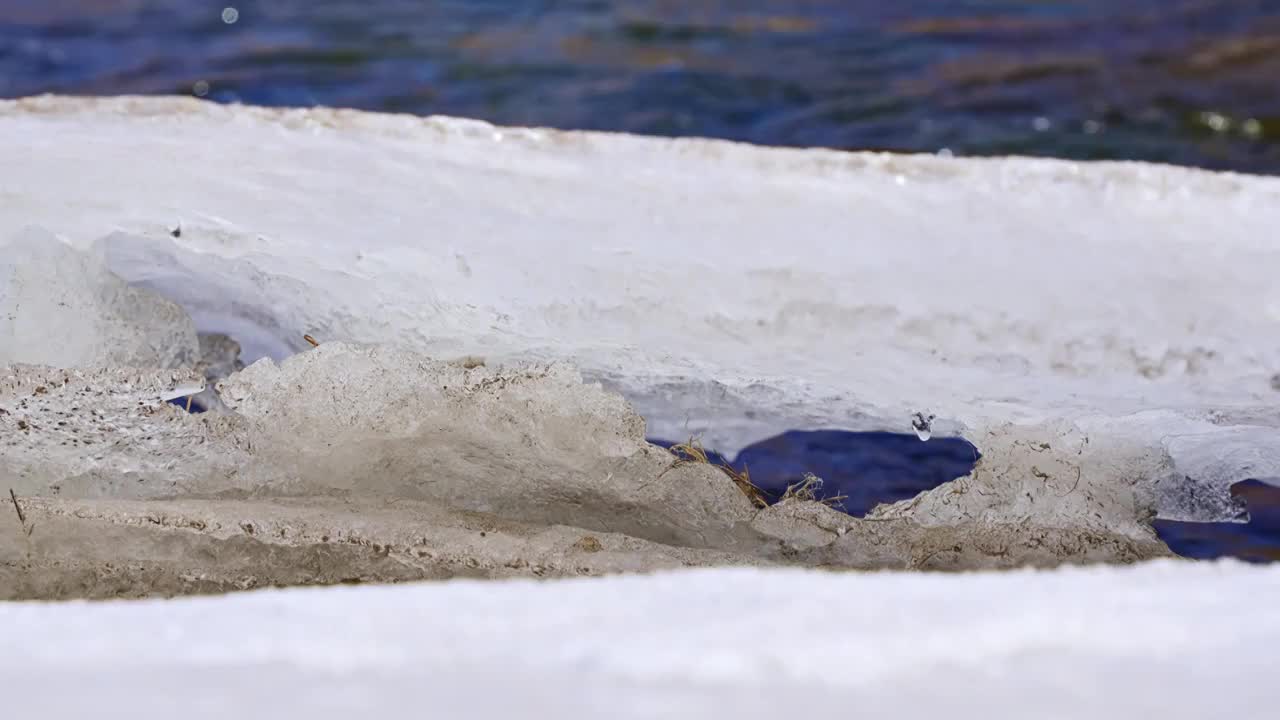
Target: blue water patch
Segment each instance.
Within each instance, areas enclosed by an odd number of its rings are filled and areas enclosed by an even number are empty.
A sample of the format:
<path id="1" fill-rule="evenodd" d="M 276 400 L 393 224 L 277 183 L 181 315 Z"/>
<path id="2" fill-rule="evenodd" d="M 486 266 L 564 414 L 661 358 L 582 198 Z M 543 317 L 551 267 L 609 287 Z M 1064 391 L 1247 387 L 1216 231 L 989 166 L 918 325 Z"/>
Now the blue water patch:
<path id="1" fill-rule="evenodd" d="M 789 487 L 803 482 L 806 473 L 812 473 L 824 481 L 815 493 L 818 500 L 832 500 L 835 507 L 860 518 L 877 505 L 905 500 L 969 473 L 980 456 L 975 446 L 961 438 L 934 438 L 926 442 L 913 435 L 884 432 L 858 432 L 839 430 L 813 431 L 790 431 L 746 447 L 732 461 L 713 451 L 707 452 L 711 462 L 729 466 L 739 471 L 748 470 L 752 482 L 761 489 L 769 502 L 777 502 Z M 655 439 L 649 442 L 670 448 L 673 442 Z"/>
<path id="2" fill-rule="evenodd" d="M 1153 524 L 1159 536 L 1177 555 L 1197 559 L 1212 559 L 1231 557 L 1250 562 L 1260 563 L 1280 561 L 1280 487 L 1255 480 L 1247 480 L 1231 486 L 1231 494 L 1244 500 L 1250 516 L 1248 523 L 1217 522 L 1207 523 L 1156 519 Z"/>
<path id="3" fill-rule="evenodd" d="M 193 414 L 202 413 L 207 410 L 201 402 L 194 400 L 188 400 L 188 397 L 184 396 L 183 397 L 175 398 L 168 401 L 169 403 L 184 409 Z"/>

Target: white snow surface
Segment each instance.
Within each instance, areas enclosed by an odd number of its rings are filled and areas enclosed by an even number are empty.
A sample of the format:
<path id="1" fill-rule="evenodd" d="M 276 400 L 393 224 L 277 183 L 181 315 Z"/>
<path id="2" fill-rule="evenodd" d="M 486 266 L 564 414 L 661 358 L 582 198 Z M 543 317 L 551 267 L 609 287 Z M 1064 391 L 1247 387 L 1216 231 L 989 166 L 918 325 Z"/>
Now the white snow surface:
<path id="1" fill-rule="evenodd" d="M 1046 440 L 1036 428 L 1072 424 L 1082 435 L 1111 439 L 1096 466 L 1111 467 L 1118 481 L 1160 485 L 1158 508 L 1168 518 L 1224 519 L 1236 515 L 1225 488 L 1237 480 L 1280 475 L 1280 283 L 1280 180 L 1140 164 L 949 158 L 755 148 L 723 142 L 500 128 L 474 121 L 324 110 L 271 110 L 176 99 L 42 97 L 0 104 L 0 237 L 37 224 L 100 254 L 115 273 L 183 305 L 202 331 L 225 331 L 241 342 L 249 357 L 282 357 L 306 346 L 301 336 L 408 347 L 433 354 L 568 360 L 625 395 L 648 420 L 650 435 L 679 440 L 697 434 L 707 446 L 731 454 L 745 445 L 788 429 L 836 428 L 909 432 L 912 412 L 936 413 L 935 434 L 1023 433 L 1037 449 Z"/>
<path id="2" fill-rule="evenodd" d="M 279 718 L 418 717 L 479 718 L 822 718 L 881 717 L 961 720 L 999 718 L 1259 718 L 1273 716 L 1276 647 L 1280 647 L 1280 568 L 1160 560 L 1137 567 L 955 575 L 890 573 L 835 575 L 809 571 L 723 569 L 571 581 L 454 581 L 441 584 L 263 591 L 215 598 L 101 603 L 0 604 L 0 676 L 6 689 L 6 716 L 54 718 Z"/>

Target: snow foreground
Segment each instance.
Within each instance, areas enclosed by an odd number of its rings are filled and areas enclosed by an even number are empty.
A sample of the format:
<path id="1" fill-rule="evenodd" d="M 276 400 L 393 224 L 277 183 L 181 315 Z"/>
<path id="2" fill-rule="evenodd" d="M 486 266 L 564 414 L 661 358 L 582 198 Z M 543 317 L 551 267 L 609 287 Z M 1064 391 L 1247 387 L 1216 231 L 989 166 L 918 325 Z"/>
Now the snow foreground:
<path id="1" fill-rule="evenodd" d="M 1077 718 L 1248 718 L 1269 716 L 1275 705 L 1271 685 L 1280 626 L 1273 601 L 1280 596 L 1280 568 L 1160 561 L 1135 567 L 956 575 L 883 573 L 857 574 L 723 569 L 544 583 L 522 581 L 266 591 L 215 598 L 95 604 L 0 604 L 0 677 L 5 677 L 7 708 L 16 716 L 162 718 L 181 706 L 185 718 L 222 718 L 231 715 L 336 718 L 359 714 L 433 714 L 459 718 L 552 717 L 847 717 L 851 709 L 900 718 L 965 720 L 998 717 Z"/>

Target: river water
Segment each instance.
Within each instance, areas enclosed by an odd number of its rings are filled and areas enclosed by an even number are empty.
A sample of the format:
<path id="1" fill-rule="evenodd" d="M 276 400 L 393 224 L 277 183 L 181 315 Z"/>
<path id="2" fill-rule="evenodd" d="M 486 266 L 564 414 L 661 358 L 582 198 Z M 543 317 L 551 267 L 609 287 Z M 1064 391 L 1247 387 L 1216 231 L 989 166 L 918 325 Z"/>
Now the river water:
<path id="1" fill-rule="evenodd" d="M 276 105 L 320 105 L 476 117 L 502 123 L 727 138 L 765 144 L 865 149 L 1147 160 L 1264 173 L 1280 171 L 1280 0 L 680 0 L 0 0 L 0 97 L 52 91 L 91 94 L 196 92 L 214 100 Z"/>

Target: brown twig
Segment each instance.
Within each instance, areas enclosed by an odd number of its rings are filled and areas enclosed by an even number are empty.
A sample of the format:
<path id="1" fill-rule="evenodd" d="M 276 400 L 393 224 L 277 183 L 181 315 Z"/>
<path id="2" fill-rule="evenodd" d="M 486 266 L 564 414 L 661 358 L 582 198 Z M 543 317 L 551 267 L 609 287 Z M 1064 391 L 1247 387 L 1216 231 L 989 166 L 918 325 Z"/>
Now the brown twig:
<path id="1" fill-rule="evenodd" d="M 9 491 L 14 507 L 24 533 L 26 536 L 30 537 L 34 529 L 34 525 L 29 525 L 14 490 L 10 487 Z"/>
<path id="2" fill-rule="evenodd" d="M 9 491 L 18 517 L 20 522 L 25 529 L 26 524 L 26 520 L 18 501 L 15 491 L 10 487 Z"/>

